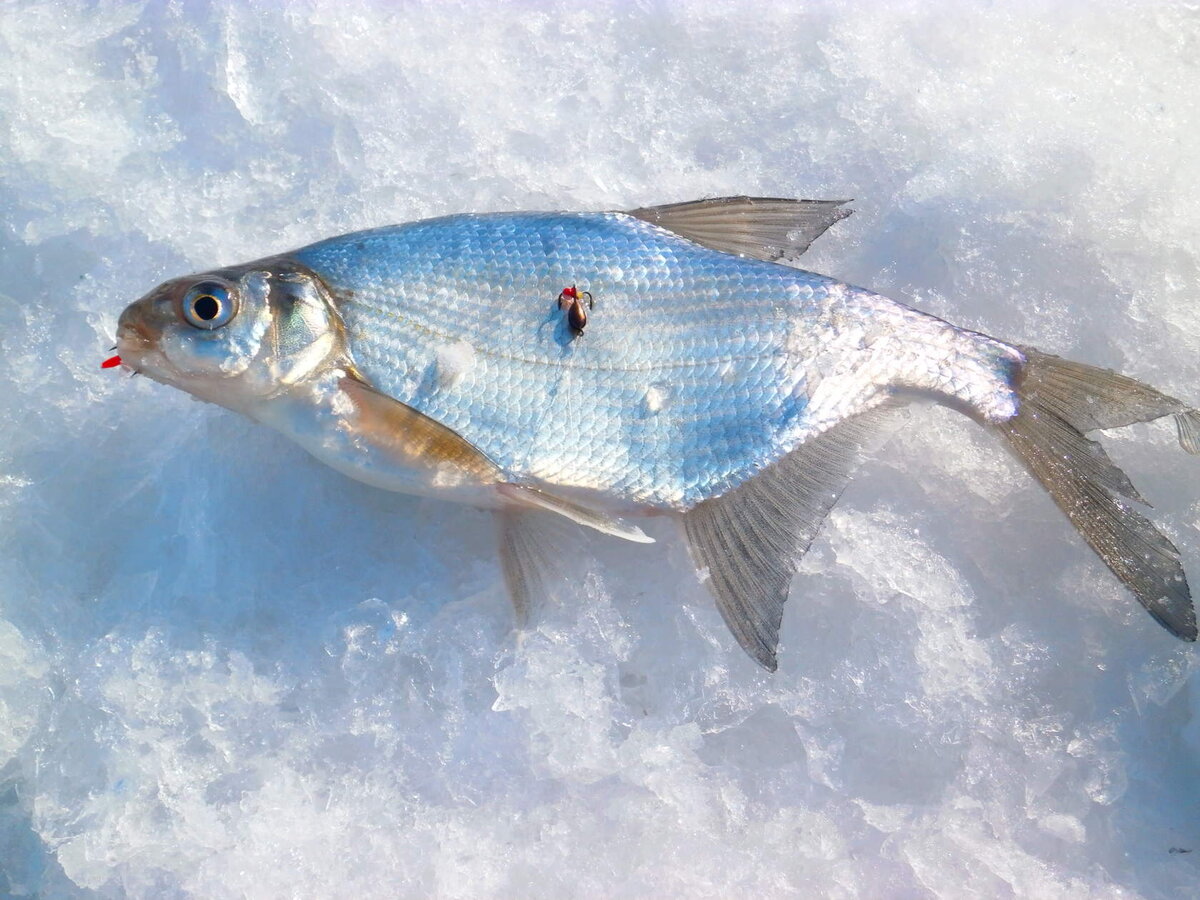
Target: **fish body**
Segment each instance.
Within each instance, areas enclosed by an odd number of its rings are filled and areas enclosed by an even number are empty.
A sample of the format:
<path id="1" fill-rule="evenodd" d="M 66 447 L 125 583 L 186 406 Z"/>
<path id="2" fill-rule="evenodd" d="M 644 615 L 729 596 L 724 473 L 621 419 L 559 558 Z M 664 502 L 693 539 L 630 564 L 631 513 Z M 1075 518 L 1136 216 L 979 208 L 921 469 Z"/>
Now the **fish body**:
<path id="1" fill-rule="evenodd" d="M 544 549 L 547 512 L 632 540 L 649 540 L 621 516 L 654 512 L 678 516 L 725 619 L 744 648 L 765 667 L 774 668 L 778 627 L 796 559 L 807 548 L 886 410 L 917 394 L 948 403 L 997 431 L 1048 489 L 1086 539 L 1159 621 L 1184 638 L 1196 637 L 1190 597 L 1175 548 L 1126 503 L 1141 497 L 1084 431 L 1176 414 L 1184 447 L 1196 453 L 1199 416 L 1185 405 L 1123 376 L 1065 361 L 968 331 L 864 289 L 785 265 L 844 212 L 837 203 L 729 198 L 622 212 L 459 215 L 338 236 L 276 257 L 167 282 L 123 312 L 117 333 L 122 358 L 139 372 L 250 416 L 288 435 L 324 462 L 368 484 L 497 509 L 504 576 L 520 612 L 550 587 Z M 567 291 L 591 297 L 587 311 L 563 309 Z"/>
<path id="2" fill-rule="evenodd" d="M 333 238 L 295 252 L 291 257 L 319 275 L 334 295 L 355 365 L 371 384 L 457 432 L 512 476 L 562 488 L 588 490 L 626 506 L 682 511 L 734 488 L 831 424 L 881 403 L 900 385 L 952 394 L 990 418 L 1005 418 L 1015 411 L 1015 396 L 1006 376 L 1019 352 L 871 293 L 820 275 L 713 250 L 627 214 L 533 214 L 454 216 Z M 597 302 L 585 334 L 576 336 L 555 302 L 563 286 L 579 284 Z"/>

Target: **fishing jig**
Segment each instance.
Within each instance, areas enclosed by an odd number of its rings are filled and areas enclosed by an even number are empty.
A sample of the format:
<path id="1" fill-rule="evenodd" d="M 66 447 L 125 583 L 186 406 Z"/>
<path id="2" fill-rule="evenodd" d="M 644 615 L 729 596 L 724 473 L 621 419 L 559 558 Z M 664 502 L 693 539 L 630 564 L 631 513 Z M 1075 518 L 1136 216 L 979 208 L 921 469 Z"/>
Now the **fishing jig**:
<path id="1" fill-rule="evenodd" d="M 580 334 L 584 331 L 588 320 L 587 311 L 594 308 L 594 301 L 591 293 L 586 291 L 580 291 L 573 285 L 563 289 L 557 300 L 559 310 L 567 310 L 567 320 L 570 327 L 576 335 Z M 586 309 L 583 303 L 586 297 Z"/>

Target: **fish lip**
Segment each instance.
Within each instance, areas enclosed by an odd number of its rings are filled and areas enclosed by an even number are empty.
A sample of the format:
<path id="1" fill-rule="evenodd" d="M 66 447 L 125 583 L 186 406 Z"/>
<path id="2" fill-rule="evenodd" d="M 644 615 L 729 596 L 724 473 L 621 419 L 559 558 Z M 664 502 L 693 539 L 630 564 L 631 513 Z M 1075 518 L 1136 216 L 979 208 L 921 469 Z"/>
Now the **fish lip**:
<path id="1" fill-rule="evenodd" d="M 148 349 L 154 344 L 154 338 L 142 323 L 134 321 L 132 322 L 123 322 L 118 326 L 117 336 L 118 348 L 124 350 L 131 350 L 136 348 L 130 344 L 138 345 L 136 349 Z"/>
<path id="2" fill-rule="evenodd" d="M 116 332 L 118 348 L 122 354 L 150 350 L 155 347 L 161 335 L 161 328 L 155 328 L 147 320 L 146 303 L 155 295 L 151 295 L 125 308 L 119 317 Z"/>
<path id="3" fill-rule="evenodd" d="M 140 370 L 145 357 L 154 351 L 154 340 L 142 325 L 122 322 L 118 329 L 116 339 L 118 353 L 123 363 L 136 372 Z"/>
<path id="4" fill-rule="evenodd" d="M 135 374 L 143 374 L 156 381 L 164 381 L 162 373 L 157 371 L 160 367 L 154 364 L 153 356 L 161 356 L 157 346 L 159 335 L 145 320 L 145 310 L 139 305 L 142 301 L 125 309 L 119 318 L 116 333 L 117 350 L 123 365 Z"/>
<path id="5" fill-rule="evenodd" d="M 155 382 L 184 389 L 172 376 L 165 358 L 156 348 L 145 344 L 135 345 L 124 344 L 118 337 L 118 347 L 123 367 L 129 369 L 135 375 L 143 375 Z"/>
<path id="6" fill-rule="evenodd" d="M 118 318 L 117 329 L 118 335 L 125 331 L 132 329 L 148 337 L 145 322 L 145 311 L 148 301 L 152 302 L 152 295 L 127 305 Z"/>

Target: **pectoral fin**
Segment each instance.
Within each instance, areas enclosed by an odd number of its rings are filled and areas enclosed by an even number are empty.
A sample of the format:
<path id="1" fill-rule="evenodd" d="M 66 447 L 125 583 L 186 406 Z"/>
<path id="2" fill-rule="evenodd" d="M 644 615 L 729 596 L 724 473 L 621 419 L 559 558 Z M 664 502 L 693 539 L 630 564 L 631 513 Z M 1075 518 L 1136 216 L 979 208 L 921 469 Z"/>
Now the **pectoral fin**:
<path id="1" fill-rule="evenodd" d="M 807 550 L 857 465 L 862 445 L 877 431 L 886 412 L 879 409 L 846 421 L 800 445 L 785 458 L 727 494 L 702 502 L 684 515 L 684 527 L 696 564 L 708 568 L 710 588 L 726 623 L 744 650 L 769 672 L 777 669 L 776 652 L 783 609 L 797 561 Z"/>
<path id="2" fill-rule="evenodd" d="M 462 483 L 492 485 L 511 506 L 550 512 L 598 531 L 639 543 L 654 543 L 640 528 L 602 511 L 533 486 L 506 482 L 507 476 L 485 454 L 456 432 L 414 409 L 376 390 L 354 375 L 344 375 L 338 385 L 353 406 L 353 413 L 349 418 L 356 440 L 397 467 L 428 474 L 426 480 L 431 486 L 453 487 Z"/>
<path id="3" fill-rule="evenodd" d="M 802 255 L 816 238 L 836 222 L 850 215 L 853 211 L 842 208 L 847 201 L 800 200 L 738 196 L 712 199 L 636 209 L 627 214 L 654 224 L 711 249 L 768 261 L 792 261 Z"/>
<path id="4" fill-rule="evenodd" d="M 418 411 L 378 391 L 354 375 L 344 375 L 339 382 L 339 387 L 354 406 L 352 426 L 358 439 L 373 450 L 399 465 L 438 472 L 479 483 L 493 483 L 503 479 L 501 471 L 485 454 L 456 432 Z"/>

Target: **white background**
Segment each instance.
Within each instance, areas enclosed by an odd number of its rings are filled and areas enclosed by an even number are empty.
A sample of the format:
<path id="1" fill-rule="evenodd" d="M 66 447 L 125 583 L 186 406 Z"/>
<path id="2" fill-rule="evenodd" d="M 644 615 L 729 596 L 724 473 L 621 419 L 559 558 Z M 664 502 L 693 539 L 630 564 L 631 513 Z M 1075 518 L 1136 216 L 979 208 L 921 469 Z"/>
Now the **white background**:
<path id="1" fill-rule="evenodd" d="M 1188 896 L 1200 881 L 1199 715 L 1194 652 L 1156 626 L 1074 534 L 1062 515 L 991 437 L 952 411 L 924 409 L 850 487 L 803 566 L 786 613 L 777 675 L 758 671 L 728 636 L 668 521 L 651 523 L 659 544 L 640 548 L 598 537 L 580 564 L 577 596 L 515 641 L 484 512 L 378 493 L 324 469 L 273 433 L 148 381 L 100 371 L 121 308 L 166 277 L 245 260 L 357 228 L 459 211 L 620 208 L 728 194 L 854 198 L 857 213 L 818 242 L 805 264 L 994 335 L 1125 371 L 1190 400 L 1200 401 L 1200 12 L 1180 3 L 708 3 L 222 3 L 5 3 L 0 20 L 0 896 L 277 897 Z M 1159 423 L 1108 438 L 1200 584 L 1200 466 Z"/>

